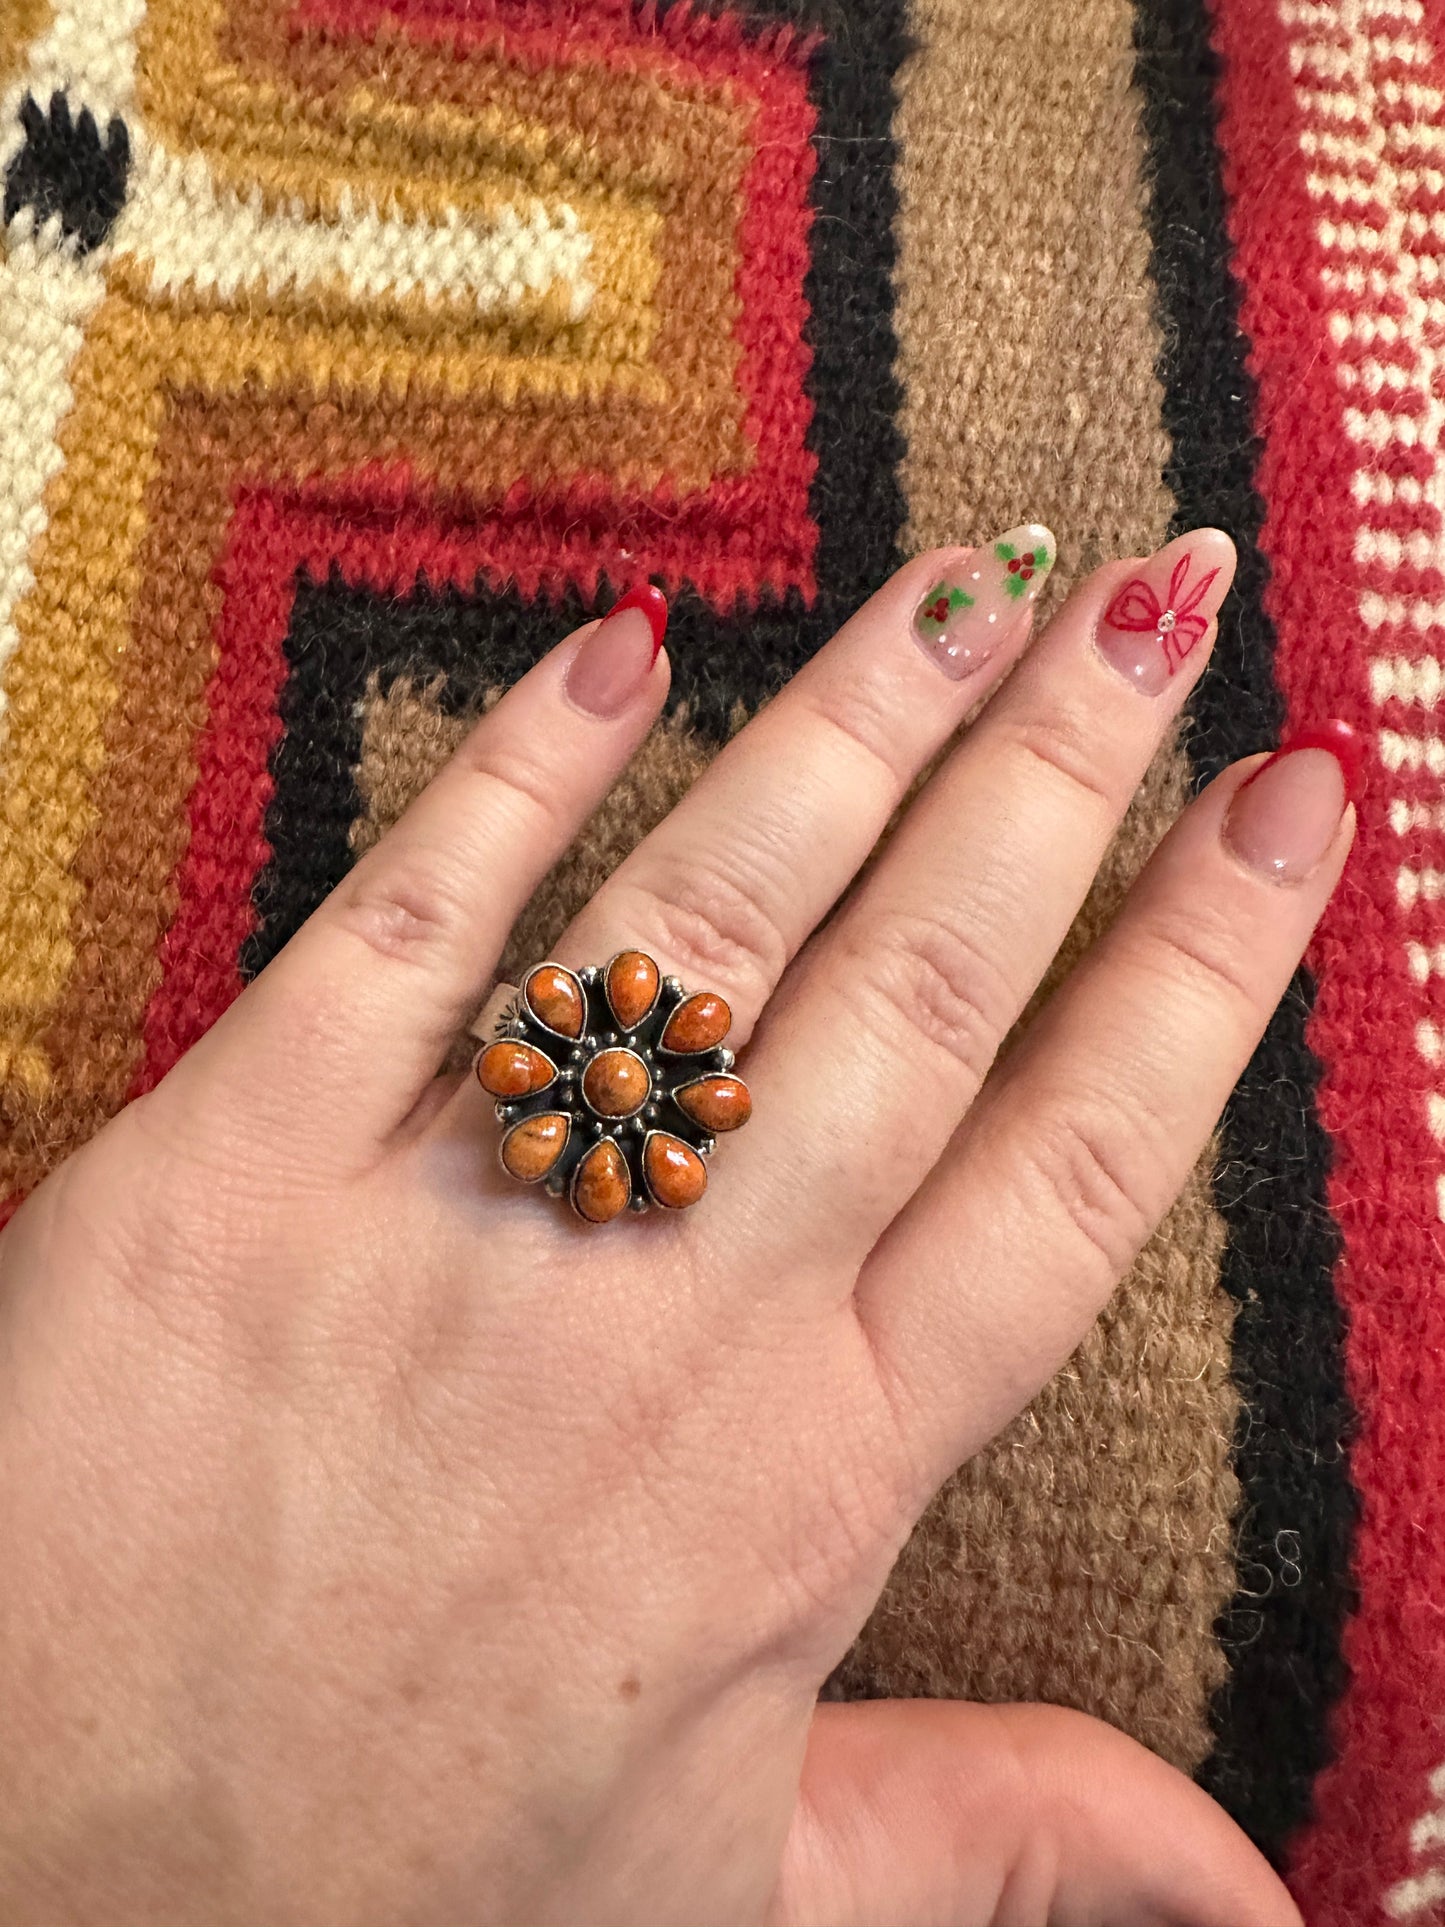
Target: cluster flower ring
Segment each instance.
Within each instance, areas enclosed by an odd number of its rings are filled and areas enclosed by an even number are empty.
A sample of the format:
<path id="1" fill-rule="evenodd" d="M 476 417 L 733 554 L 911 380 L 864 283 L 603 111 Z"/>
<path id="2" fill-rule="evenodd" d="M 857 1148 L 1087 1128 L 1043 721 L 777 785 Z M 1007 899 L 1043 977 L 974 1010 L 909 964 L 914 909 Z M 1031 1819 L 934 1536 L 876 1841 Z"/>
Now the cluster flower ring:
<path id="1" fill-rule="evenodd" d="M 552 961 L 536 964 L 500 1015 L 495 1036 L 478 1054 L 475 1071 L 483 1088 L 497 1100 L 501 1165 L 513 1178 L 567 1197 L 576 1215 L 591 1224 L 607 1223 L 628 1209 L 685 1209 L 703 1197 L 716 1136 L 744 1126 L 751 1113 L 751 1097 L 722 1041 L 731 1027 L 731 1011 L 722 996 L 706 991 L 688 993 L 675 977 L 662 978 L 656 961 L 639 950 L 624 950 L 605 966 L 573 971 Z"/>

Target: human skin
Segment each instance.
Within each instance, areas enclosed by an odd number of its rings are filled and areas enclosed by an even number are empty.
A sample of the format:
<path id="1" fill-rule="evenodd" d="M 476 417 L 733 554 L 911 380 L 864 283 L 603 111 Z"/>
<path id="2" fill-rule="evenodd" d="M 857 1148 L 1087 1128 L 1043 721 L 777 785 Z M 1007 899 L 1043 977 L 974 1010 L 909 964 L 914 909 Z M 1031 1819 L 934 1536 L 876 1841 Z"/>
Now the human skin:
<path id="1" fill-rule="evenodd" d="M 1347 744 L 1233 767 L 1184 811 L 1104 939 L 1004 1056 L 998 1054 L 1075 916 L 1122 813 L 1205 661 L 1234 558 L 1227 537 L 1208 530 L 1089 578 L 1025 655 L 1029 611 L 982 551 L 939 551 L 905 567 L 743 732 L 582 912 L 553 954 L 574 968 L 634 945 L 730 1002 L 755 1116 L 717 1151 L 700 1205 L 591 1227 L 499 1170 L 491 1103 L 474 1079 L 438 1075 L 449 1044 L 487 994 L 510 924 L 658 716 L 669 672 L 640 608 L 564 640 L 481 721 L 451 764 L 188 1057 L 35 1192 L 0 1240 L 0 1921 L 19 1924 L 698 1924 L 1288 1927 L 1300 1917 L 1263 1858 L 1189 1780 L 1106 1726 L 1064 1709 L 931 1703 L 815 1704 L 929 1497 L 1065 1360 L 1184 1181 L 1339 877 L 1353 832 Z M 915 778 L 993 690 L 859 885 L 830 916 Z M 1186 558 L 1194 596 L 1183 625 L 1156 621 Z"/>

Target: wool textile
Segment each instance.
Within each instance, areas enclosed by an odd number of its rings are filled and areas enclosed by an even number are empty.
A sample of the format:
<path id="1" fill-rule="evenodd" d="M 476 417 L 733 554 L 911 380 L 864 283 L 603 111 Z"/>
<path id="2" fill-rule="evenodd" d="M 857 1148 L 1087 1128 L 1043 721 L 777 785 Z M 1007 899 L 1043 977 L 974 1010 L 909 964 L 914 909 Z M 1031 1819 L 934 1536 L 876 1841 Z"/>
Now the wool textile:
<path id="1" fill-rule="evenodd" d="M 167 1073 L 441 765 L 471 720 L 567 630 L 648 579 L 670 596 L 673 698 L 646 746 L 527 909 L 503 970 L 530 962 L 723 744 L 908 554 L 1043 519 L 1061 538 L 1051 601 L 1096 563 L 1210 521 L 1236 536 L 1241 570 L 1184 729 L 1156 760 L 1059 965 L 1070 967 L 1196 785 L 1297 722 L 1343 716 L 1370 747 L 1358 846 L 1340 893 L 1189 1185 L 1088 1341 L 1022 1417 L 939 1492 L 827 1694 L 1047 1697 L 1106 1717 L 1200 1778 L 1284 1870 L 1312 1927 L 1445 1926 L 1445 747 L 1434 716 L 1445 689 L 1445 0 L 568 0 L 2 0 L 0 62 L 0 1221 L 60 1160 Z"/>

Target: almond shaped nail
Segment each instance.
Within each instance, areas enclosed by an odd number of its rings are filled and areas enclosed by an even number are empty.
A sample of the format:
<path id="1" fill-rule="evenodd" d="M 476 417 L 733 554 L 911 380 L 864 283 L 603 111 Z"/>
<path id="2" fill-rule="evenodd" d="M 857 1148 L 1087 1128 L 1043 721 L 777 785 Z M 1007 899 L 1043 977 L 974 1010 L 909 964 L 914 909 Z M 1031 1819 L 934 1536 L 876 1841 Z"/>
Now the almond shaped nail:
<path id="1" fill-rule="evenodd" d="M 1303 882 L 1315 871 L 1333 846 L 1346 810 L 1357 799 L 1360 776 L 1358 739 L 1346 724 L 1332 723 L 1300 730 L 1245 779 L 1233 797 L 1223 824 L 1223 840 L 1238 860 L 1270 882 L 1287 885 Z"/>
<path id="2" fill-rule="evenodd" d="M 1221 537 L 1207 529 L 1180 538 L 1136 566 L 1112 596 L 1099 622 L 1095 639 L 1100 656 L 1132 686 L 1150 697 L 1161 695 L 1190 664 L 1190 659 L 1205 638 L 1233 579 L 1232 558 L 1219 553 Z"/>
<path id="3" fill-rule="evenodd" d="M 1024 525 L 975 550 L 932 584 L 915 612 L 912 625 L 915 641 L 949 680 L 960 681 L 973 674 L 1025 632 L 1030 611 L 1055 563 L 1055 545 L 1052 533 L 1042 525 Z"/>

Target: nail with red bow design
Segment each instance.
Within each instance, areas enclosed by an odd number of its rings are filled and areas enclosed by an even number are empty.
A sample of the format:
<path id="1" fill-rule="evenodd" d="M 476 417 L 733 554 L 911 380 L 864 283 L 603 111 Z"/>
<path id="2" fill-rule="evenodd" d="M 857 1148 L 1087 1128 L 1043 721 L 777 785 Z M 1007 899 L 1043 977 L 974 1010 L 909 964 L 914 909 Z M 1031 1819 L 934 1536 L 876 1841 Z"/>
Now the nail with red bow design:
<path id="1" fill-rule="evenodd" d="M 1203 530 L 1183 536 L 1136 569 L 1113 596 L 1100 621 L 1095 642 L 1105 661 L 1144 694 L 1157 697 L 1184 673 L 1191 677 L 1200 659 L 1194 655 L 1208 634 L 1233 578 L 1232 544 L 1216 531 Z"/>

